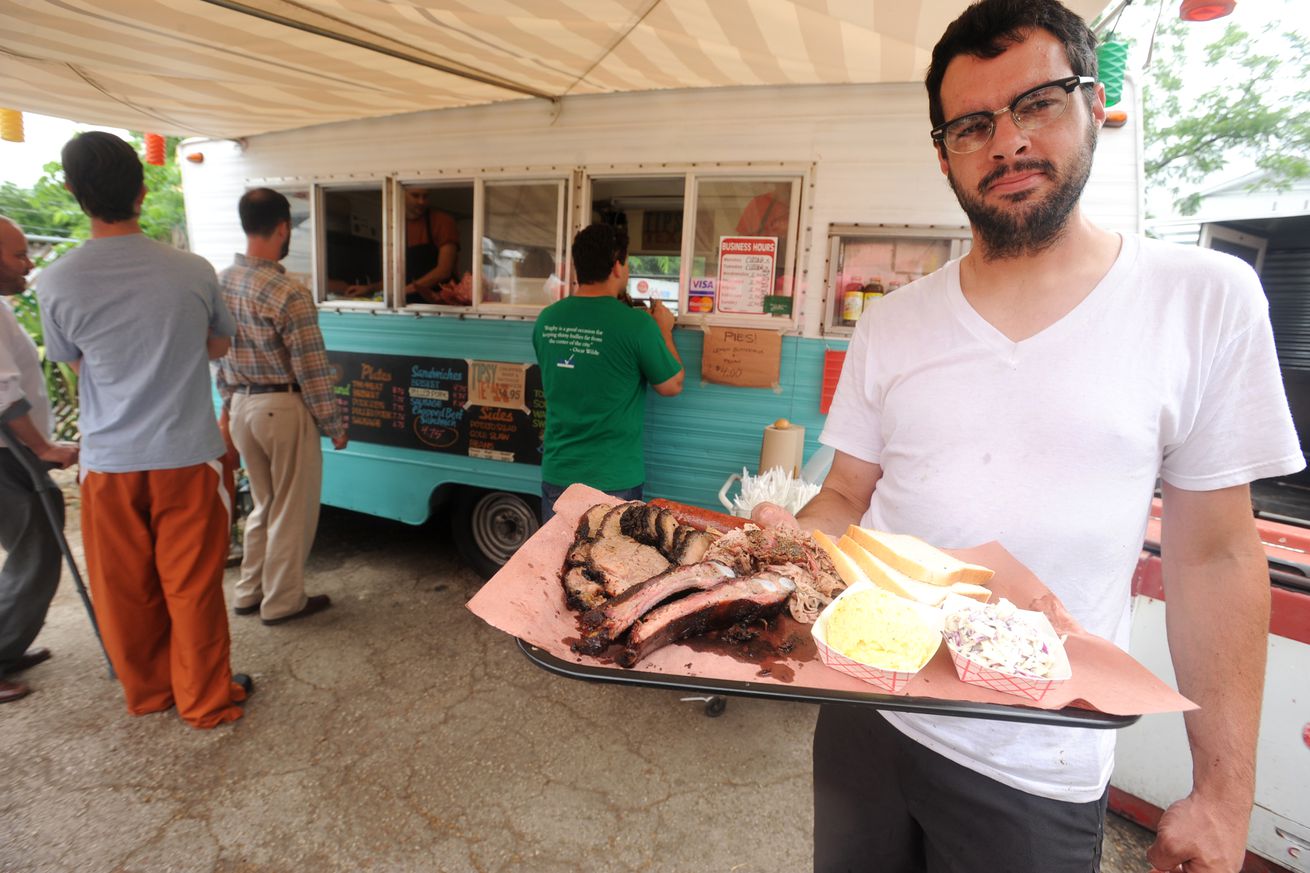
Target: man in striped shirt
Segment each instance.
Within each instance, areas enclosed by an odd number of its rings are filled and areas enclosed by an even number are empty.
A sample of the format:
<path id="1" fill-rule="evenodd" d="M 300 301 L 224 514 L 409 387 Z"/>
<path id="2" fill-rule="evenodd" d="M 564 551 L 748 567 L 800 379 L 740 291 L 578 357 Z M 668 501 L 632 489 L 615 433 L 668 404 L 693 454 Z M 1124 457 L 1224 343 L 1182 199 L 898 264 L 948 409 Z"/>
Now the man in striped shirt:
<path id="1" fill-rule="evenodd" d="M 314 539 L 319 512 L 322 473 L 321 432 L 338 451 L 347 445 L 346 429 L 334 398 L 332 376 L 310 291 L 289 277 L 279 262 L 288 254 L 291 229 L 289 203 L 284 195 L 270 188 L 249 190 L 239 201 L 240 220 L 247 239 L 247 253 L 235 255 L 235 264 L 220 275 L 223 297 L 238 326 L 230 352 L 221 360 L 216 383 L 224 405 L 220 421 L 230 446 L 241 453 L 249 480 L 254 506 L 246 524 L 241 577 L 235 587 L 234 612 L 238 615 L 260 614 L 264 625 L 275 625 L 317 613 L 331 605 L 327 594 L 305 595 L 303 570 Z"/>

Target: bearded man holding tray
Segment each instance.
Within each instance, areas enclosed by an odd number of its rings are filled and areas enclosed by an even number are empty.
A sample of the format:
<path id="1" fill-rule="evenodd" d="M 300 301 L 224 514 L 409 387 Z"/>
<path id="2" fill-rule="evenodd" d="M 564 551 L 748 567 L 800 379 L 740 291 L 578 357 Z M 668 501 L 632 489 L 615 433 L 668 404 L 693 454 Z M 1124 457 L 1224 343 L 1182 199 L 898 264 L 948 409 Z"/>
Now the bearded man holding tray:
<path id="1" fill-rule="evenodd" d="M 837 451 L 821 493 L 798 514 L 799 525 L 839 534 L 851 523 L 916 536 L 947 549 L 998 541 L 1043 580 L 1088 631 L 1128 647 L 1131 585 L 1158 477 L 1164 494 L 1163 546 L 1169 637 L 1179 690 L 1202 707 L 1185 715 L 1193 763 L 1193 791 L 1166 810 L 1147 858 L 1156 870 L 1233 871 L 1241 867 L 1250 813 L 1270 596 L 1266 564 L 1251 510 L 1249 482 L 1304 467 L 1281 383 L 1265 298 L 1254 271 L 1229 255 L 1115 234 L 1091 223 L 1079 204 L 1105 114 L 1103 86 L 1096 81 L 1096 38 L 1083 21 L 1055 0 L 983 0 L 962 13 L 936 44 L 926 82 L 939 166 L 972 224 L 971 252 L 867 308 L 855 331 L 822 441 Z M 827 706 L 821 710 L 814 741 L 815 871 L 1085 871 L 1098 870 L 1114 732 Z M 761 524 L 797 521 L 771 505 L 755 511 Z"/>

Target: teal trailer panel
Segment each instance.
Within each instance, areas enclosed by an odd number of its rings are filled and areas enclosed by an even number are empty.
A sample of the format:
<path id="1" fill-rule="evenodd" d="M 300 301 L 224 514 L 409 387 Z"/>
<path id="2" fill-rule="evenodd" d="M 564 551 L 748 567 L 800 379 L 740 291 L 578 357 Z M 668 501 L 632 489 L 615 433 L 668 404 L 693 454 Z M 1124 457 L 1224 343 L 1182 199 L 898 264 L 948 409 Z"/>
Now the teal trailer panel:
<path id="1" fill-rule="evenodd" d="M 776 389 L 752 389 L 708 384 L 699 379 L 703 332 L 679 328 L 674 338 L 689 374 L 682 394 L 671 399 L 649 393 L 645 437 L 648 497 L 663 497 L 694 505 L 716 508 L 718 491 L 730 474 L 756 470 L 764 427 L 781 417 L 806 428 L 805 459 L 816 451 L 824 417 L 818 412 L 826 349 L 845 349 L 845 341 L 783 337 L 779 384 Z M 356 441 L 338 453 L 325 440 L 323 503 L 417 525 L 427 520 L 443 486 L 462 485 L 534 495 L 540 494 L 540 467 Z M 523 321 L 323 311 L 319 320 L 329 350 L 528 363 L 535 361 L 531 343 L 532 322 Z"/>

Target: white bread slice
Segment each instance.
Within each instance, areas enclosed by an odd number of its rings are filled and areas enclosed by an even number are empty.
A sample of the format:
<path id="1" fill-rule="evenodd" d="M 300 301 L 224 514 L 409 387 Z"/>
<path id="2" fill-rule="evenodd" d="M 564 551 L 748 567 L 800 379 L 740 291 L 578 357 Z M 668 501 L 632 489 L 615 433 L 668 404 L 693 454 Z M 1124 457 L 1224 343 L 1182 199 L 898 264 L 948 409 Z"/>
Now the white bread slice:
<path id="1" fill-rule="evenodd" d="M 939 606 L 952 593 L 985 602 L 990 598 L 991 592 L 984 587 L 968 583 L 957 583 L 947 586 L 932 585 L 910 577 L 883 561 L 863 547 L 851 535 L 844 535 L 838 542 L 839 547 L 874 584 L 894 594 L 930 606 Z"/>
<path id="2" fill-rule="evenodd" d="M 860 582 L 873 584 L 862 569 L 855 562 L 852 558 L 842 551 L 834 541 L 822 531 L 816 529 L 812 531 L 812 535 L 815 540 L 832 559 L 839 574 L 848 587 Z"/>
<path id="3" fill-rule="evenodd" d="M 986 567 L 961 561 L 945 553 L 916 537 L 905 534 L 894 534 L 851 525 L 846 533 L 871 554 L 902 573 L 916 580 L 940 586 L 948 586 L 954 583 L 982 584 L 992 579 L 994 571 Z"/>

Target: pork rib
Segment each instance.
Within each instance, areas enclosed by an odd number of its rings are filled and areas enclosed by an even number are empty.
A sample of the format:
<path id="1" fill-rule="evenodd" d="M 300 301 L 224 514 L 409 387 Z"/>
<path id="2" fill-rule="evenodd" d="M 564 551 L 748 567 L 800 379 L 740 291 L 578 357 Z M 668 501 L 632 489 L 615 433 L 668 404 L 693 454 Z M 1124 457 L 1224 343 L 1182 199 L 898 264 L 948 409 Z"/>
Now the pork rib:
<path id="1" fill-rule="evenodd" d="M 716 586 L 735 574 L 722 564 L 700 563 L 675 567 L 629 588 L 617 597 L 589 611 L 582 616 L 582 623 L 589 628 L 582 641 L 574 646 L 575 651 L 591 654 L 599 654 L 621 635 L 644 614 L 675 595 L 692 590 L 703 590 Z"/>
<path id="2" fill-rule="evenodd" d="M 750 577 L 725 582 L 708 590 L 695 593 L 656 608 L 635 624 L 629 633 L 627 645 L 617 660 L 621 666 L 630 667 L 657 649 L 681 639 L 775 615 L 780 611 L 795 587 L 794 583 L 777 573 L 766 571 Z"/>

